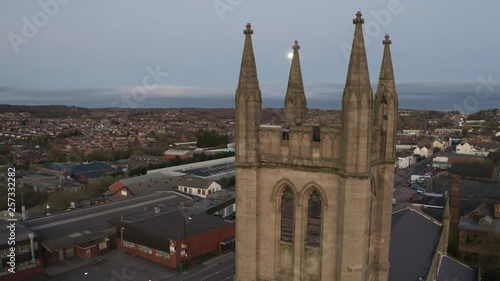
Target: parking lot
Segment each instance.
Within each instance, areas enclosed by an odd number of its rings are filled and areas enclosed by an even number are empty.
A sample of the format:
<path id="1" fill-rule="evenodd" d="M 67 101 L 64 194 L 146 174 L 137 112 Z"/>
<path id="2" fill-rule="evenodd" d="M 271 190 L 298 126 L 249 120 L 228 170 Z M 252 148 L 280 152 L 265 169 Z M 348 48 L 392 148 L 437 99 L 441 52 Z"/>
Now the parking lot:
<path id="1" fill-rule="evenodd" d="M 31 281 L 115 281 L 182 281 L 192 281 L 196 280 L 215 281 L 230 280 L 233 278 L 235 270 L 234 263 L 234 252 L 230 252 L 212 259 L 206 262 L 197 265 L 183 272 L 154 263 L 144 259 L 114 250 L 103 256 L 99 257 L 100 261 L 96 260 L 83 265 L 75 269 L 70 269 L 66 272 L 53 276 L 43 275 L 28 280 Z"/>
<path id="2" fill-rule="evenodd" d="M 412 195 L 416 193 L 416 190 L 403 186 L 406 182 L 410 181 L 411 175 L 417 174 L 422 175 L 432 168 L 426 165 L 430 165 L 432 158 L 427 158 L 408 167 L 404 169 L 399 170 L 395 173 L 394 186 L 395 190 L 393 196 L 396 200 L 396 204 L 392 210 L 398 210 L 404 208 L 408 205 L 407 198 Z"/>

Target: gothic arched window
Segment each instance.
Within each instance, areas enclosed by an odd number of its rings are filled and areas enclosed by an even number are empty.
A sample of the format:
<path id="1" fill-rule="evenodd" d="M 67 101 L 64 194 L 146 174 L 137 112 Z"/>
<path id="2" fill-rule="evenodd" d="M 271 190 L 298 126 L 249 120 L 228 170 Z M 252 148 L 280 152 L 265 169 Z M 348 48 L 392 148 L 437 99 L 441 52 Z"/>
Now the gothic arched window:
<path id="1" fill-rule="evenodd" d="M 287 242 L 293 242 L 294 216 L 294 194 L 288 186 L 284 191 L 281 198 L 281 240 Z"/>
<path id="2" fill-rule="evenodd" d="M 308 203 L 308 215 L 306 243 L 307 246 L 314 246 L 319 247 L 321 242 L 321 231 L 322 227 L 321 223 L 322 219 L 322 201 L 320 192 L 316 190 L 311 193 Z"/>

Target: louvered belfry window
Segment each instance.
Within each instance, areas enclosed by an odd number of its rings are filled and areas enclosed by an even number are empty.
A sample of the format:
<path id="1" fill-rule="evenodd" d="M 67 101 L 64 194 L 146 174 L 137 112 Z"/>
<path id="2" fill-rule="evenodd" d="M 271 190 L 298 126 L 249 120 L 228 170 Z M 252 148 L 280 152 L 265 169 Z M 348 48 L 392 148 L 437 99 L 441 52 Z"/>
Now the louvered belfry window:
<path id="1" fill-rule="evenodd" d="M 308 216 L 307 233 L 306 242 L 307 246 L 312 246 L 319 247 L 321 240 L 321 225 L 322 207 L 321 194 L 316 190 L 311 193 L 310 198 L 308 202 Z"/>
<path id="2" fill-rule="evenodd" d="M 293 242 L 294 214 L 294 196 L 292 192 L 288 186 L 283 193 L 281 200 L 281 240 L 287 242 Z"/>

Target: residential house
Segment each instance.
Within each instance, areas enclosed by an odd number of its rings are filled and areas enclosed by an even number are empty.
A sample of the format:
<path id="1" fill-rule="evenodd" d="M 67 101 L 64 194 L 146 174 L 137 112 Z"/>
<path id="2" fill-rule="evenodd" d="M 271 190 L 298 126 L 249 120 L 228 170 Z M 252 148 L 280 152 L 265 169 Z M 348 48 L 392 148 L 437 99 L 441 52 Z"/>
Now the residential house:
<path id="1" fill-rule="evenodd" d="M 438 148 L 442 151 L 443 151 L 448 147 L 448 143 L 440 139 L 437 139 L 432 142 L 432 148 L 435 149 L 433 148 Z"/>
<path id="2" fill-rule="evenodd" d="M 398 151 L 396 154 L 396 155 L 398 159 L 398 169 L 402 169 L 406 168 L 411 165 L 414 164 L 415 160 L 415 159 L 413 156 L 413 152 L 410 150 L 404 150 L 402 151 Z"/>
<path id="3" fill-rule="evenodd" d="M 431 146 L 427 147 L 428 146 L 422 146 L 420 147 L 416 147 L 413 152 L 413 155 L 417 157 L 421 157 L 426 158 L 430 157 L 432 155 L 432 151 Z"/>
<path id="4" fill-rule="evenodd" d="M 497 150 L 500 148 L 500 144 L 483 143 L 475 144 L 470 144 L 467 142 L 463 143 L 456 146 L 456 153 L 461 154 L 466 154 L 480 156 L 488 156 L 489 153 Z"/>
<path id="5" fill-rule="evenodd" d="M 211 193 L 217 192 L 221 190 L 221 185 L 216 182 L 212 180 L 208 180 L 192 176 L 185 176 L 178 184 L 178 190 L 182 192 L 186 193 L 200 197 L 205 198 Z"/>

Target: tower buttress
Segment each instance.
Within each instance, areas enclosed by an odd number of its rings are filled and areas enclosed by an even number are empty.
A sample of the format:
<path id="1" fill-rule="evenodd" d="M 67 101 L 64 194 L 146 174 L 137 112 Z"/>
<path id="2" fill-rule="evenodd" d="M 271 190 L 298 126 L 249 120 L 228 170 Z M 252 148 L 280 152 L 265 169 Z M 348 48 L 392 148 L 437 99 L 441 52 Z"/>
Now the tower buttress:
<path id="1" fill-rule="evenodd" d="M 375 216 L 373 236 L 373 258 L 372 281 L 387 281 L 390 266 L 389 261 L 389 251 L 392 213 L 392 203 L 394 183 L 394 164 L 396 157 L 395 151 L 396 131 L 396 120 L 398 112 L 398 99 L 396 91 L 390 47 L 391 41 L 388 35 L 385 35 L 384 46 L 384 51 L 378 85 L 374 103 L 374 138 L 375 142 L 373 151 L 378 162 L 376 169 L 376 182 L 377 196 L 374 197 L 375 201 Z"/>
<path id="2" fill-rule="evenodd" d="M 385 35 L 385 40 L 383 40 L 384 47 L 384 51 L 378 85 L 374 103 L 375 121 L 375 126 L 379 128 L 380 137 L 376 138 L 380 141 L 376 149 L 379 153 L 380 160 L 384 162 L 394 162 L 396 158 L 395 148 L 396 130 L 396 122 L 398 111 L 398 96 L 396 90 L 391 53 L 390 46 L 391 42 L 389 35 Z"/>
<path id="3" fill-rule="evenodd" d="M 244 32 L 245 36 L 245 40 L 240 73 L 238 87 L 236 91 L 235 103 L 236 111 L 236 160 L 237 164 L 254 164 L 258 161 L 259 127 L 261 122 L 262 106 L 261 90 L 260 90 L 257 76 L 257 72 L 251 37 L 253 31 L 248 23 Z"/>
<path id="4" fill-rule="evenodd" d="M 236 91 L 235 103 L 236 111 L 236 184 L 236 204 L 238 208 L 236 215 L 236 234 L 237 238 L 236 243 L 236 275 L 234 281 L 257 281 L 257 264 L 258 230 L 259 226 L 258 173 L 259 149 L 259 131 L 261 120 L 262 105 L 261 92 L 258 82 L 256 66 L 251 37 L 253 31 L 248 23 L 244 31 L 245 40 L 238 87 Z"/>
<path id="5" fill-rule="evenodd" d="M 346 83 L 342 99 L 342 141 L 343 145 L 342 150 L 342 163 L 345 174 L 368 174 L 370 167 L 371 154 L 373 93 L 371 88 L 362 27 L 364 20 L 360 11 L 358 11 L 354 20 L 355 29 Z"/>
<path id="6" fill-rule="evenodd" d="M 287 91 L 284 104 L 285 108 L 285 121 L 287 126 L 292 125 L 300 125 L 304 123 L 306 119 L 307 110 L 306 106 L 306 100 L 304 90 L 299 56 L 299 52 L 300 46 L 298 45 L 298 41 L 295 41 L 293 47 L 293 55 L 290 72 Z"/>

